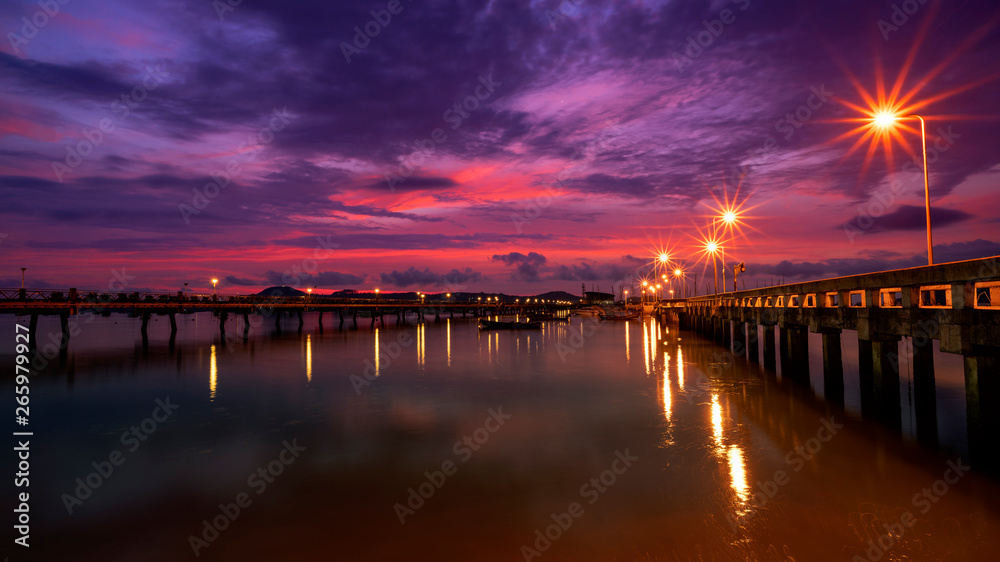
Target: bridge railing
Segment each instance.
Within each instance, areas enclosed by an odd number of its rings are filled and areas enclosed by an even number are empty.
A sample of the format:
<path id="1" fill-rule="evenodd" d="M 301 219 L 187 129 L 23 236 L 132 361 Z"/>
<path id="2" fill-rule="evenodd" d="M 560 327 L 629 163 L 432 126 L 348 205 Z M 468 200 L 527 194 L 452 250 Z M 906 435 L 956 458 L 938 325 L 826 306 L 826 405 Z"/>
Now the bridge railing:
<path id="1" fill-rule="evenodd" d="M 973 309 L 1000 310 L 1000 257 L 982 259 L 800 283 L 690 298 L 688 305 L 733 308 L 779 309 L 788 308 L 876 308 Z"/>

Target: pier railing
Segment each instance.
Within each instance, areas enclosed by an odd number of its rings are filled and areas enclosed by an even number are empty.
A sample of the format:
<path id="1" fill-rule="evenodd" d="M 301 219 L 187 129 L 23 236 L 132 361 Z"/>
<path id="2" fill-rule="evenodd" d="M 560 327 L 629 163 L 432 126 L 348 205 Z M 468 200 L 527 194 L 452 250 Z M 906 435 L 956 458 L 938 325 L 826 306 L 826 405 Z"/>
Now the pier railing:
<path id="1" fill-rule="evenodd" d="M 961 353 L 973 347 L 1000 348 L 1000 266 L 1000 256 L 988 258 L 865 274 L 690 298 L 684 307 L 687 311 L 699 316 L 712 316 L 726 320 L 785 326 L 806 326 L 813 332 L 846 329 L 858 330 L 860 338 L 911 336 L 928 325 L 936 327 L 932 337 L 940 339 L 942 351 Z"/>

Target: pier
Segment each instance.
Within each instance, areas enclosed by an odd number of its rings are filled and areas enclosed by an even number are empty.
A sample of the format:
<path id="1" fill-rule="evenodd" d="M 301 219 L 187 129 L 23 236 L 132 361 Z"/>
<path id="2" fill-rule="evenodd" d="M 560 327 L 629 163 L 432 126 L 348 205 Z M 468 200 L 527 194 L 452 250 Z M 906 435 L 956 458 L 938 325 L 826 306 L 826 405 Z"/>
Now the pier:
<path id="1" fill-rule="evenodd" d="M 857 332 L 862 414 L 898 429 L 901 423 L 899 341 L 912 337 L 912 372 L 918 441 L 930 444 L 937 442 L 937 428 L 933 341 L 937 341 L 941 352 L 963 355 L 970 452 L 974 461 L 996 470 L 1000 465 L 1000 456 L 991 442 L 1000 425 L 1000 257 L 973 260 L 866 274 L 660 302 L 659 313 L 665 317 L 675 317 L 682 327 L 714 340 L 748 362 L 762 362 L 767 373 L 780 369 L 781 377 L 809 384 L 808 333 L 819 333 L 822 339 L 824 396 L 828 402 L 843 404 L 844 386 L 841 339 L 844 329 Z"/>
<path id="2" fill-rule="evenodd" d="M 70 318 L 84 311 L 104 315 L 116 313 L 142 318 L 140 329 L 145 344 L 149 319 L 153 315 L 168 316 L 171 328 L 170 335 L 171 341 L 177 333 L 177 315 L 210 311 L 219 318 L 219 329 L 224 335 L 226 322 L 230 315 L 242 315 L 245 320 L 252 314 L 274 318 L 274 326 L 280 330 L 282 315 L 295 315 L 298 320 L 298 330 L 302 329 L 304 311 L 319 312 L 319 324 L 322 331 L 325 312 L 336 318 L 338 328 L 343 328 L 346 321 L 357 329 L 359 317 L 370 320 L 370 327 L 385 326 L 385 317 L 395 317 L 396 324 L 405 324 L 407 315 L 415 315 L 420 322 L 430 315 L 438 322 L 442 316 L 474 316 L 549 314 L 568 310 L 571 305 L 554 303 L 502 302 L 474 302 L 424 301 L 360 298 L 337 298 L 314 295 L 291 297 L 252 295 L 186 295 L 182 292 L 171 293 L 108 292 L 84 291 L 71 288 L 67 291 L 48 290 L 0 289 L 0 314 L 29 315 L 29 332 L 35 334 L 39 315 L 59 316 L 62 329 L 62 352 L 66 349 L 71 335 Z M 250 322 L 244 322 L 245 329 Z"/>

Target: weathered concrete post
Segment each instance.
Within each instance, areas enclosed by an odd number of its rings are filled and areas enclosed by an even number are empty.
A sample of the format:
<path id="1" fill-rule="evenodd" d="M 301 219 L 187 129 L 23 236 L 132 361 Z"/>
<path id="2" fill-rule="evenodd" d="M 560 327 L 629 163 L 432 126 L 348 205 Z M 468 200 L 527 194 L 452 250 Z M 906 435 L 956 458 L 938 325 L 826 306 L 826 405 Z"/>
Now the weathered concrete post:
<path id="1" fill-rule="evenodd" d="M 775 349 L 775 328 L 774 324 L 766 323 L 762 326 L 763 332 L 763 345 L 764 365 L 766 369 L 774 370 L 776 366 Z"/>
<path id="2" fill-rule="evenodd" d="M 823 363 L 824 395 L 827 400 L 840 405 L 844 404 L 844 378 L 841 339 L 842 329 L 825 329 L 821 332 L 823 351 Z"/>
<path id="3" fill-rule="evenodd" d="M 727 314 L 720 311 L 720 320 L 722 328 L 721 335 L 721 343 L 727 350 L 731 350 L 733 345 L 732 332 L 732 324 Z"/>
<path id="4" fill-rule="evenodd" d="M 169 315 L 170 325 L 170 329 L 171 337 L 175 335 L 177 331 L 176 317 L 174 312 L 170 312 Z"/>
<path id="5" fill-rule="evenodd" d="M 877 403 L 881 413 L 880 417 L 890 428 L 901 429 L 901 418 L 898 347 L 899 337 L 881 335 L 872 341 L 874 387 Z"/>
<path id="6" fill-rule="evenodd" d="M 787 325 L 788 342 L 789 370 L 787 374 L 783 371 L 782 375 L 808 384 L 809 380 L 808 327 L 797 325 Z"/>
<path id="7" fill-rule="evenodd" d="M 860 336 L 858 342 L 859 374 L 860 392 L 862 415 L 869 418 L 876 417 L 875 390 L 873 356 L 873 348 L 872 341 L 868 339 L 860 339 Z"/>
<path id="8" fill-rule="evenodd" d="M 30 334 L 28 345 L 29 349 L 33 351 L 37 348 L 37 342 L 38 338 L 37 331 L 38 314 L 31 314 L 29 320 L 29 336 Z M 24 288 L 19 290 L 24 291 Z"/>
<path id="9" fill-rule="evenodd" d="M 789 352 L 789 327 L 786 325 L 780 325 L 777 335 L 778 343 L 778 361 L 780 366 L 781 376 L 786 379 L 790 378 L 791 362 Z"/>
<path id="10" fill-rule="evenodd" d="M 937 337 L 937 322 L 924 323 L 914 320 L 910 329 L 912 345 L 912 354 L 911 363 L 914 391 L 914 404 L 918 442 L 933 447 L 938 445 L 935 379 L 932 338 Z M 919 310 L 919 286 L 902 287 L 902 307 L 910 313 L 911 320 L 915 319 L 916 314 Z"/>
<path id="11" fill-rule="evenodd" d="M 982 467 L 995 474 L 1000 470 L 1000 454 L 995 443 L 995 436 L 1000 426 L 1000 414 L 997 407 L 997 401 L 1000 396 L 1000 358 L 996 349 L 970 353 L 963 356 L 966 392 L 967 419 L 969 446 L 973 466 Z"/>
<path id="12" fill-rule="evenodd" d="M 734 325 L 735 329 L 734 334 L 734 338 L 732 345 L 733 354 L 738 357 L 746 356 L 747 352 L 747 344 L 746 323 L 741 320 L 735 320 Z"/>
<path id="13" fill-rule="evenodd" d="M 755 363 L 759 362 L 758 330 L 757 324 L 757 320 L 753 320 L 747 324 L 746 329 L 748 338 L 747 345 L 747 356 L 750 361 Z"/>

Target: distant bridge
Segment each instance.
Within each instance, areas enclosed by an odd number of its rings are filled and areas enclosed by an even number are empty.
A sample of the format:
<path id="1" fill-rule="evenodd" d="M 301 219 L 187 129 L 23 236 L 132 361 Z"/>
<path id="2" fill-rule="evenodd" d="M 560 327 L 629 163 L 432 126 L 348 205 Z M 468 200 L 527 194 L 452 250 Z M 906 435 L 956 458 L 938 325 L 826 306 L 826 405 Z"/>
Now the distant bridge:
<path id="1" fill-rule="evenodd" d="M 281 313 L 296 313 L 301 330 L 303 311 L 318 311 L 320 327 L 325 312 L 337 313 L 340 327 L 348 317 L 356 328 L 359 313 L 371 318 L 372 328 L 378 321 L 384 326 L 384 316 L 395 316 L 398 323 L 403 324 L 408 313 L 414 314 L 420 319 L 432 314 L 439 319 L 442 314 L 483 316 L 487 315 L 551 313 L 571 308 L 569 304 L 530 302 L 470 302 L 376 299 L 366 298 L 339 298 L 316 295 L 293 297 L 250 295 L 187 295 L 182 293 L 98 292 L 83 292 L 71 287 L 68 291 L 52 290 L 0 289 L 0 313 L 30 315 L 29 332 L 36 333 L 38 315 L 59 315 L 62 327 L 62 351 L 66 348 L 70 336 L 69 317 L 84 311 L 107 315 L 114 312 L 142 318 L 140 330 L 145 343 L 149 318 L 153 315 L 169 315 L 172 340 L 177 331 L 176 314 L 210 311 L 219 316 L 220 331 L 225 333 L 225 324 L 229 314 L 242 314 L 245 320 L 250 314 L 263 314 L 274 317 L 276 326 L 280 328 Z M 244 329 L 248 330 L 250 322 L 244 322 Z"/>

